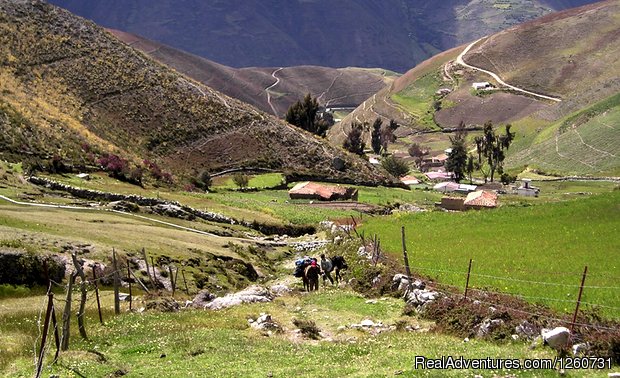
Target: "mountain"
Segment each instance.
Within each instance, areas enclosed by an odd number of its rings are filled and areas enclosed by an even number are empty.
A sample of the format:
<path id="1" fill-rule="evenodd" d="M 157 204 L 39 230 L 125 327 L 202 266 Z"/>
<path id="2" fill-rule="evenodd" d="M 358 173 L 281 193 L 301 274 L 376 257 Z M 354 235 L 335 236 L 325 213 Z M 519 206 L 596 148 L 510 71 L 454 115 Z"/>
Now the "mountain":
<path id="1" fill-rule="evenodd" d="M 212 60 L 231 67 L 280 67 L 306 65 L 337 67 L 381 67 L 402 73 L 416 64 L 441 51 L 554 11 L 593 2 L 586 0 L 447 0 L 433 2 L 425 0 L 338 0 L 217 0 L 201 1 L 179 0 L 135 0 L 130 2 L 119 0 L 52 0 L 51 2 L 105 26 L 136 34 Z"/>
<path id="2" fill-rule="evenodd" d="M 401 138 L 394 148 L 404 150 L 411 142 L 426 143 L 437 152 L 448 146 L 447 134 L 438 132 L 452 129 L 462 121 L 471 128 L 479 127 L 489 119 L 495 124 L 512 123 L 518 135 L 509 152 L 507 164 L 514 169 L 530 168 L 553 174 L 604 175 L 620 175 L 620 161 L 616 153 L 620 148 L 620 135 L 616 126 L 620 101 L 620 67 L 617 63 L 620 53 L 620 1 L 603 1 L 542 17 L 437 55 L 410 70 L 391 85 L 371 97 L 330 131 L 330 138 L 337 143 L 342 141 L 352 122 L 372 121 L 378 117 L 385 119 L 393 118 L 403 125 L 397 133 Z M 538 94 L 533 95 L 508 88 L 487 73 L 463 66 L 457 62 L 460 54 L 464 64 L 492 72 L 509 85 Z M 472 88 L 473 82 L 489 82 L 499 89 L 487 91 L 477 91 Z"/>
<path id="3" fill-rule="evenodd" d="M 179 175 L 194 175 L 204 169 L 212 172 L 237 167 L 260 167 L 277 169 L 317 178 L 327 177 L 338 180 L 378 183 L 384 181 L 384 176 L 362 160 L 328 144 L 324 140 L 285 123 L 250 106 L 198 83 L 154 61 L 123 43 L 95 24 L 73 15 L 67 11 L 37 0 L 0 0 L 0 128 L 0 149 L 3 158 L 14 160 L 34 160 L 34 164 L 42 164 L 47 159 L 77 165 L 92 163 L 98 157 L 113 153 L 137 165 L 144 159 L 155 161 L 162 167 Z"/>
<path id="4" fill-rule="evenodd" d="M 222 65 L 204 58 L 119 30 L 109 29 L 108 31 L 127 44 L 147 54 L 154 59 L 173 68 L 191 78 L 223 93 L 255 106 L 264 111 L 283 118 L 288 108 L 295 102 L 309 93 L 318 98 L 320 104 L 327 107 L 338 107 L 355 108 L 367 98 L 393 81 L 397 74 L 383 69 L 368 69 L 351 67 L 338 69 L 318 66 L 305 66 L 262 68 L 255 67 L 238 69 Z"/>

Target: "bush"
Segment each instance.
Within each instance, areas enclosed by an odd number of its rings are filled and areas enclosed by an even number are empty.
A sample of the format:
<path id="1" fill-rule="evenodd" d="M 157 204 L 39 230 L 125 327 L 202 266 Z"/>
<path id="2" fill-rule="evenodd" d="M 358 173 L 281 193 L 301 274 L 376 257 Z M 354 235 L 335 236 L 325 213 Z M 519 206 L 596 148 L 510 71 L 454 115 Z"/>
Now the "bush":
<path id="1" fill-rule="evenodd" d="M 232 179 L 235 184 L 236 185 L 241 189 L 243 189 L 247 187 L 249 182 L 249 177 L 247 174 L 238 172 L 233 175 Z"/>
<path id="2" fill-rule="evenodd" d="M 405 175 L 409 172 L 409 168 L 406 162 L 402 159 L 390 155 L 384 158 L 381 163 L 384 169 L 394 176 L 397 177 L 401 177 Z"/>
<path id="3" fill-rule="evenodd" d="M 302 334 L 308 338 L 316 340 L 320 338 L 320 329 L 317 327 L 315 322 L 311 320 L 307 320 L 293 319 L 292 321 L 294 325 L 300 329 Z"/>

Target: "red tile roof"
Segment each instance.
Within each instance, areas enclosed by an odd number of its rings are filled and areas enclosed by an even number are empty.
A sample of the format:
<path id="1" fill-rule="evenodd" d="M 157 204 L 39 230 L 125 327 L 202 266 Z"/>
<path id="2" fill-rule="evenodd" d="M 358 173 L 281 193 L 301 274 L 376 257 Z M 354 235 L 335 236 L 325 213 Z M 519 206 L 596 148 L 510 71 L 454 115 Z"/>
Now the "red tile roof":
<path id="1" fill-rule="evenodd" d="M 327 186 L 316 183 L 310 182 L 302 182 L 297 184 L 290 190 L 289 189 L 289 194 L 306 195 L 310 196 L 312 195 L 316 195 L 326 200 L 331 199 L 334 195 L 345 196 L 347 193 L 347 188 L 343 187 L 335 186 Z"/>
<path id="2" fill-rule="evenodd" d="M 468 194 L 466 199 L 464 203 L 465 206 L 480 207 L 497 207 L 497 194 L 492 191 L 486 191 L 482 190 L 480 191 L 472 192 Z"/>

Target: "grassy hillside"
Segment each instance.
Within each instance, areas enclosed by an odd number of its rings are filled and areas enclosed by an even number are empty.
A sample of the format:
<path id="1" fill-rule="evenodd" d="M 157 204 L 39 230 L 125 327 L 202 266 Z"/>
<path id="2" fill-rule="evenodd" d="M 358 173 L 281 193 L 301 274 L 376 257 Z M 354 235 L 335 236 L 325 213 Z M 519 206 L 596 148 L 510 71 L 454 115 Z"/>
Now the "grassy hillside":
<path id="1" fill-rule="evenodd" d="M 371 166 L 339 149 L 329 146 L 322 140 L 258 111 L 250 106 L 221 94 L 153 61 L 141 53 L 125 45 L 99 27 L 51 5 L 37 1 L 33 2 L 1 2 L 0 8 L 0 123 L 11 133 L 3 136 L 3 156 L 12 158 L 53 157 L 78 166 L 83 159 L 91 163 L 106 153 L 114 153 L 138 165 L 145 159 L 156 161 L 165 169 L 180 175 L 194 175 L 201 170 L 216 171 L 231 167 L 265 167 L 367 182 L 377 182 L 384 179 Z M 335 156 L 346 160 L 345 171 L 337 171 L 331 166 Z"/>
<path id="2" fill-rule="evenodd" d="M 171 67 L 193 79 L 230 96 L 257 107 L 263 111 L 283 118 L 290 105 L 309 93 L 318 98 L 320 104 L 327 107 L 355 107 L 371 95 L 390 83 L 398 76 L 393 72 L 381 69 L 347 68 L 334 68 L 315 66 L 302 66 L 271 68 L 263 68 L 251 67 L 239 69 L 225 66 L 214 62 L 132 34 L 114 30 L 108 30 L 129 45 L 147 54 L 156 60 Z"/>
<path id="3" fill-rule="evenodd" d="M 504 88 L 486 73 L 459 65 L 455 59 L 468 46 L 462 46 L 436 56 L 415 67 L 395 81 L 390 87 L 378 92 L 350 114 L 330 132 L 330 138 L 340 143 L 354 121 L 372 123 L 375 118 L 394 119 L 404 126 L 396 133 L 400 138 L 391 150 L 406 151 L 407 145 L 414 142 L 439 153 L 428 141 L 427 133 L 455 127 L 462 121 L 471 128 L 479 127 L 489 120 L 495 125 L 512 124 L 517 136 L 509 151 L 505 166 L 516 172 L 526 167 L 557 175 L 589 175 L 602 176 L 617 175 L 620 164 L 616 153 L 620 139 L 614 127 L 620 89 L 620 70 L 615 62 L 620 53 L 619 24 L 620 4 L 616 1 L 604 1 L 549 15 L 484 38 L 472 46 L 462 59 L 468 64 L 497 73 L 504 82 L 529 91 L 560 97 L 561 101 L 555 102 Z M 488 91 L 474 91 L 471 83 L 489 81 L 499 89 Z M 444 148 L 449 145 L 447 133 L 438 133 L 437 138 L 444 140 Z M 450 93 L 436 94 L 441 89 Z"/>

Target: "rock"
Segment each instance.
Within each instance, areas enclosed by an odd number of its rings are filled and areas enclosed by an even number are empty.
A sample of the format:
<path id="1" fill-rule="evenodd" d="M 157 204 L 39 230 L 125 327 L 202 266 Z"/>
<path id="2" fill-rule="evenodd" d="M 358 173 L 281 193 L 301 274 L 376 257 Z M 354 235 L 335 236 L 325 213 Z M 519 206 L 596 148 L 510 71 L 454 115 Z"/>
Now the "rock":
<path id="1" fill-rule="evenodd" d="M 342 158 L 338 157 L 334 157 L 332 161 L 332 166 L 335 170 L 340 171 L 344 171 L 346 167 L 345 161 Z"/>
<path id="2" fill-rule="evenodd" d="M 274 331 L 278 332 L 282 330 L 281 326 L 276 323 L 272 318 L 271 314 L 261 313 L 259 317 L 256 320 L 248 319 L 250 326 L 255 329 L 263 330 Z"/>
<path id="3" fill-rule="evenodd" d="M 214 300 L 216 297 L 215 295 L 211 293 L 207 290 L 202 290 L 193 298 L 192 305 L 197 308 L 204 308 L 205 305 L 210 302 Z"/>
<path id="4" fill-rule="evenodd" d="M 588 351 L 589 351 L 590 345 L 587 343 L 580 343 L 572 346 L 572 352 L 574 356 L 585 356 Z"/>
<path id="5" fill-rule="evenodd" d="M 524 337 L 528 339 L 531 339 L 537 336 L 538 332 L 535 326 L 526 320 L 523 321 L 523 322 L 515 327 L 515 330 L 516 334 Z"/>
<path id="6" fill-rule="evenodd" d="M 122 301 L 129 301 L 130 299 L 130 295 L 126 293 L 120 293 L 119 291 L 119 300 Z"/>
<path id="7" fill-rule="evenodd" d="M 254 285 L 236 293 L 227 295 L 223 297 L 219 297 L 204 305 L 205 309 L 217 310 L 245 303 L 267 302 L 271 302 L 274 297 L 266 288 L 256 285 Z"/>
<path id="8" fill-rule="evenodd" d="M 277 284 L 270 287 L 270 291 L 276 296 L 282 296 L 291 292 L 292 291 L 287 285 L 281 284 Z"/>
<path id="9" fill-rule="evenodd" d="M 375 299 L 368 299 L 370 300 L 366 300 L 365 303 L 368 304 L 376 304 L 377 302 L 377 300 Z"/>
<path id="10" fill-rule="evenodd" d="M 162 297 L 146 302 L 146 309 L 151 310 L 157 310 L 163 312 L 175 312 L 179 311 L 180 307 L 179 303 L 172 298 Z"/>
<path id="11" fill-rule="evenodd" d="M 541 333 L 544 343 L 555 349 L 559 349 L 567 345 L 570 334 L 570 331 L 565 327 L 557 327 L 552 330 L 542 329 Z"/>
<path id="12" fill-rule="evenodd" d="M 414 289 L 406 293 L 405 298 L 406 303 L 414 306 L 417 308 L 433 301 L 440 297 L 438 292 L 422 289 Z"/>
<path id="13" fill-rule="evenodd" d="M 381 275 L 377 275 L 371 282 L 371 283 L 373 287 L 377 287 L 379 284 L 381 280 Z"/>
<path id="14" fill-rule="evenodd" d="M 333 243 L 336 245 L 338 245 L 342 242 L 343 238 L 342 236 L 338 236 L 334 237 Z"/>
<path id="15" fill-rule="evenodd" d="M 620 372 L 615 372 L 613 373 L 608 373 L 608 377 L 620 377 Z"/>
<path id="16" fill-rule="evenodd" d="M 510 336 L 512 337 L 511 338 L 515 341 L 519 340 L 519 335 L 515 334 L 514 334 Z"/>
<path id="17" fill-rule="evenodd" d="M 463 342 L 467 343 L 468 341 L 469 343 L 469 337 L 468 339 L 467 337 L 463 339 Z"/>
<path id="18" fill-rule="evenodd" d="M 481 324 L 479 325 L 477 333 L 477 337 L 483 337 L 490 334 L 493 331 L 499 327 L 504 324 L 504 321 L 500 319 L 488 319 L 488 318 L 483 320 Z"/>
<path id="19" fill-rule="evenodd" d="M 337 329 L 338 332 L 341 332 L 346 330 L 346 326 L 342 325 L 344 326 L 339 326 Z"/>
<path id="20" fill-rule="evenodd" d="M 365 319 L 359 324 L 363 327 L 370 327 L 374 326 L 375 323 L 371 320 L 369 319 Z"/>

